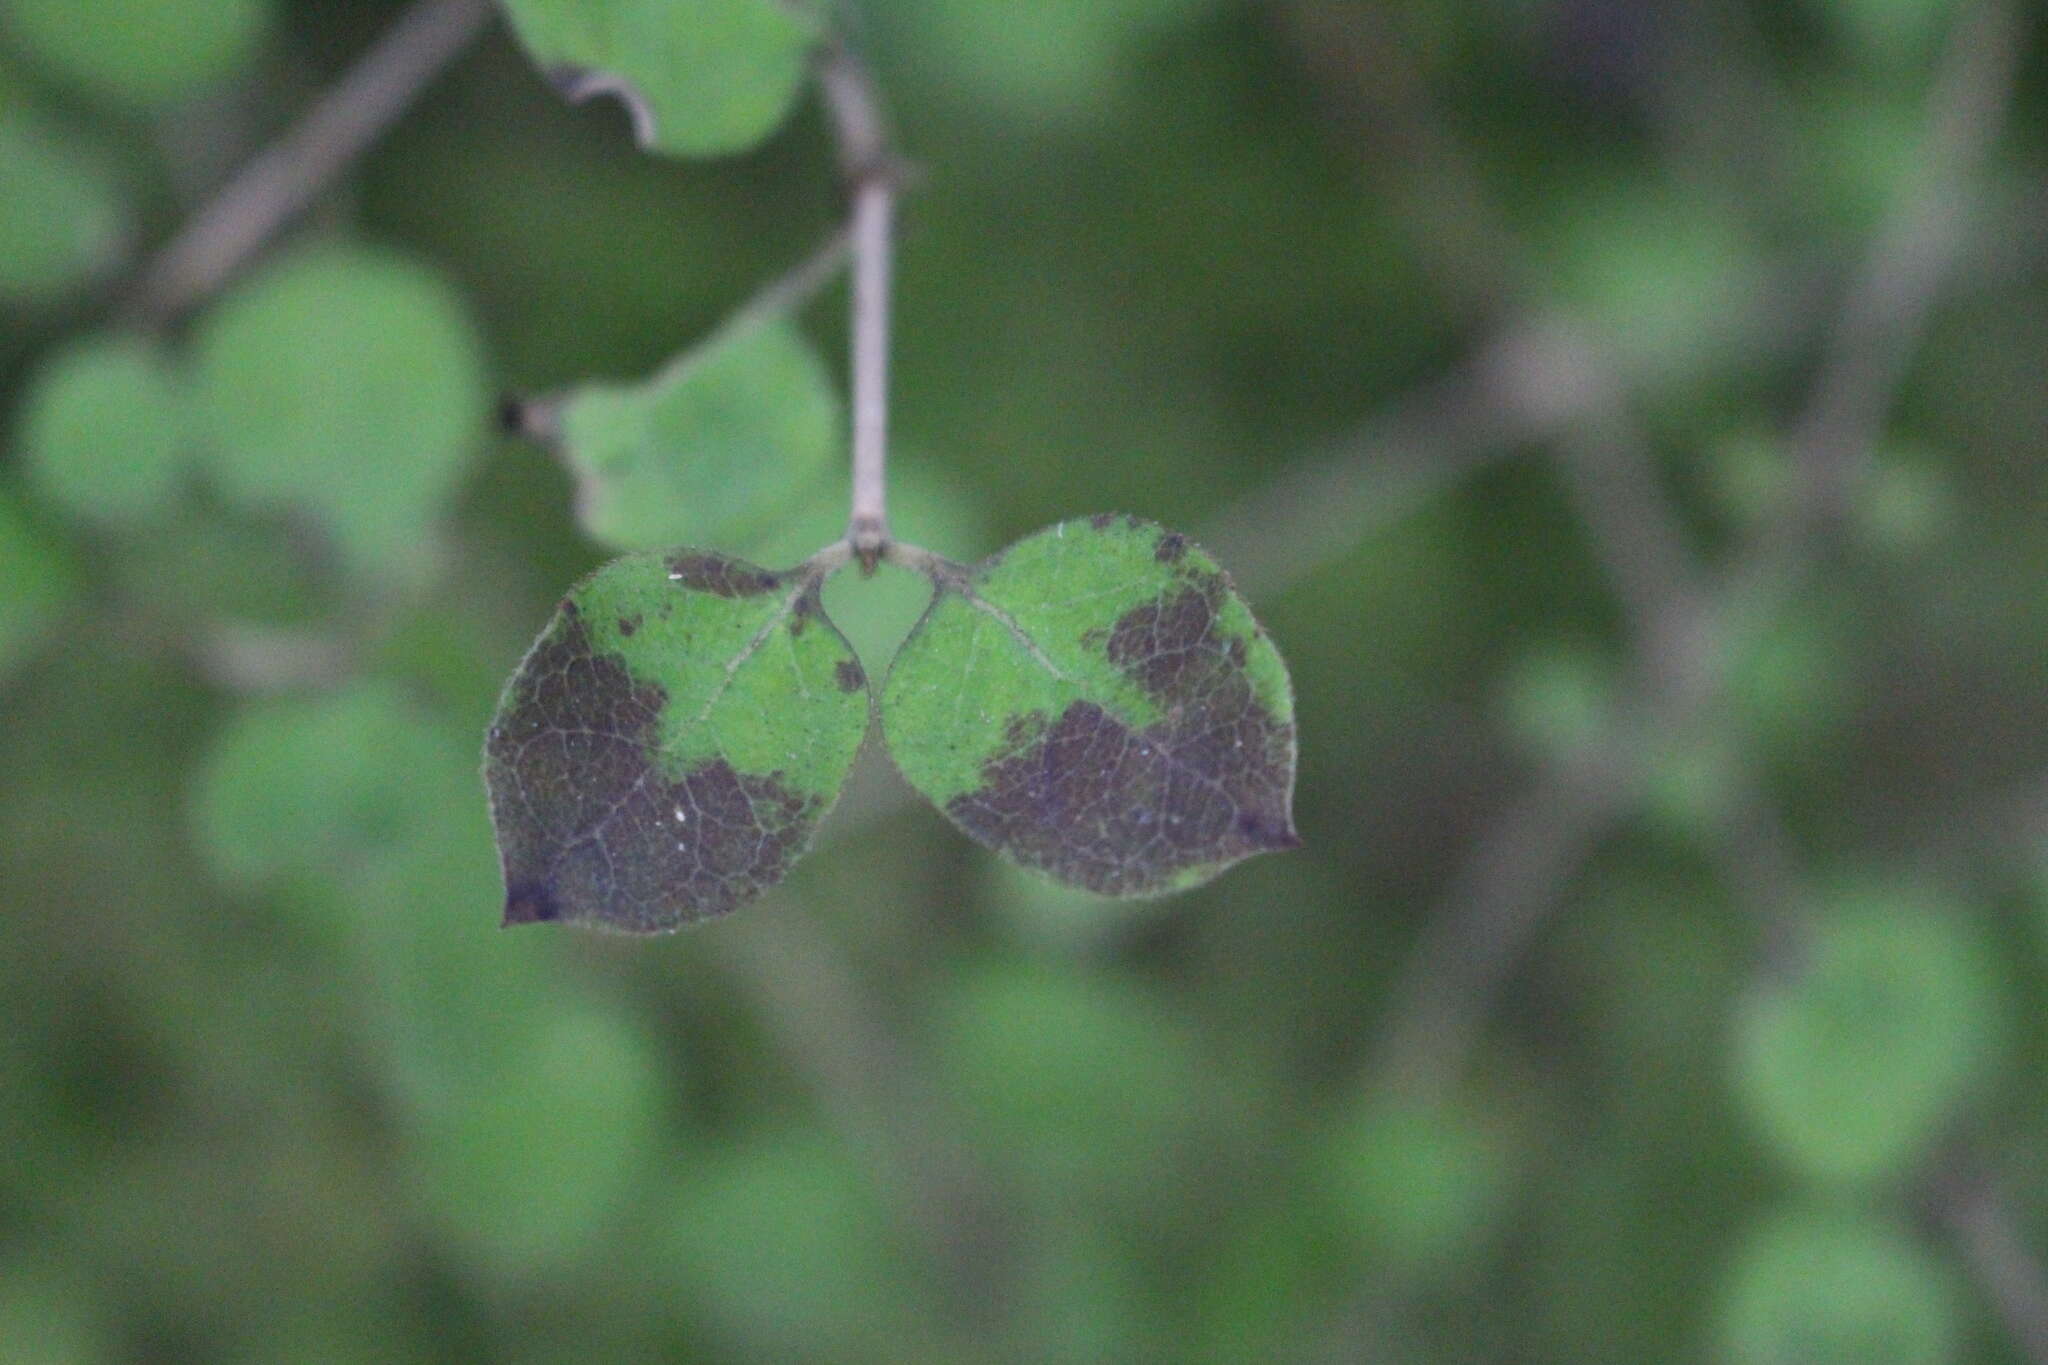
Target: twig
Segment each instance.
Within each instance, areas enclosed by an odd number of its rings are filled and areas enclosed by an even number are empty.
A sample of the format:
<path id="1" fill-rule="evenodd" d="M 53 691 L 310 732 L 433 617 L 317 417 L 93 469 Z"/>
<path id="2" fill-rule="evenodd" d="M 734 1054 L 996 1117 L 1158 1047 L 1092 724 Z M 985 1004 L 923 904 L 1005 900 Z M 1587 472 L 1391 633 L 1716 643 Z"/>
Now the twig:
<path id="1" fill-rule="evenodd" d="M 652 382 L 671 381 L 704 359 L 714 348 L 739 338 L 775 319 L 789 315 L 805 305 L 836 276 L 847 260 L 849 238 L 844 228 L 833 231 L 807 258 L 761 287 L 702 338 L 666 361 Z M 562 391 L 529 397 L 507 396 L 500 409 L 500 424 L 507 432 L 543 444 L 553 445 L 561 437 L 561 409 L 570 392 Z"/>
<path id="2" fill-rule="evenodd" d="M 848 260 L 850 239 L 847 230 L 840 228 L 835 230 L 799 264 L 760 288 L 720 324 L 713 336 L 724 341 L 744 334 L 765 323 L 788 315 L 802 308 L 839 274 Z"/>
<path id="3" fill-rule="evenodd" d="M 1278 478 L 1221 509 L 1196 535 L 1226 565 L 1240 588 L 1256 598 L 1279 594 L 1443 492 L 1484 465 L 1511 452 L 1523 433 L 1519 414 L 1507 410 L 1474 374 L 1463 373 L 1435 382 L 1392 405 L 1357 434 L 1325 450 L 1294 460 Z"/>
<path id="4" fill-rule="evenodd" d="M 789 1058 L 809 1073 L 820 1100 L 839 1127 L 874 1156 L 909 1224 L 939 1268 L 953 1317 L 970 1328 L 988 1328 L 1005 1310 L 1009 1230 L 996 1187 L 975 1159 L 942 1095 L 931 1087 L 840 951 L 793 899 L 724 921 L 712 939 L 761 998 L 760 1018 L 780 1035 Z"/>
<path id="5" fill-rule="evenodd" d="M 1554 759 L 1537 778 L 1531 796 L 1511 808 L 1482 836 L 1406 967 L 1376 1059 L 1393 1082 L 1439 1088 L 1455 1075 L 1474 1042 L 1494 992 L 1561 896 L 1580 859 L 1630 809 L 1646 737 L 1687 729 L 1719 692 L 1718 662 L 1728 626 L 1765 591 L 1780 590 L 1811 552 L 1811 515 L 1794 510 L 1785 528 L 1766 532 L 1757 551 L 1682 623 L 1663 628 L 1671 652 L 1658 669 L 1670 685 L 1637 691 L 1584 750 Z M 1814 489 L 1843 476 L 1837 453 L 1847 431 L 1861 430 L 1865 412 L 1882 413 L 1889 393 L 1872 388 L 1873 377 L 1896 376 L 1921 326 L 1958 235 L 1909 225 L 1931 222 L 1924 189 L 1902 201 L 1878 236 L 1837 329 L 1837 343 L 1810 411 L 1833 415 L 1801 424 L 1809 443 L 1828 438 L 1804 460 Z M 2010 41 L 2011 23 L 1985 17 L 2007 9 L 1999 0 L 1964 19 L 1949 53 L 1930 117 L 1927 153 L 1942 170 L 1935 178 L 1953 214 L 1967 184 L 1948 171 L 1979 164 L 2000 120 L 1992 112 L 2010 91 L 2011 63 L 1984 50 Z M 1913 278 L 1910 289 L 1875 279 L 1887 269 L 1907 269 Z M 1897 355 L 1881 372 L 1863 357 Z M 1873 309 L 1872 296 L 1912 304 Z"/>
<path id="6" fill-rule="evenodd" d="M 886 509 L 888 361 L 896 201 L 900 180 L 878 94 L 866 65 L 843 38 L 827 47 L 819 64 L 819 78 L 838 143 L 842 171 L 851 186 L 852 206 L 850 227 L 853 275 L 850 327 L 852 379 L 852 481 L 848 538 L 866 569 L 871 573 L 889 539 Z"/>
<path id="7" fill-rule="evenodd" d="M 1986 1173 L 1944 1173 L 1929 1188 L 1935 1216 L 1955 1243 L 1963 1261 L 2001 1319 L 2016 1347 L 2035 1365 L 2048 1365 L 2048 1270 L 2014 1224 L 2012 1212 Z"/>
<path id="8" fill-rule="evenodd" d="M 196 212 L 144 269 L 120 311 L 128 322 L 145 326 L 164 326 L 222 286 L 248 258 L 394 123 L 432 81 L 482 33 L 494 10 L 488 0 L 417 0 L 284 135 L 255 156 L 211 201 Z"/>
<path id="9" fill-rule="evenodd" d="M 1628 734 L 1617 728 L 1598 746 L 1582 750 L 1550 766 L 1525 797 L 1491 823 L 1461 867 L 1409 954 L 1384 1012 L 1385 1022 L 1367 1065 L 1373 1082 L 1423 1104 L 1444 1099 L 1454 1087 L 1477 1042 L 1492 1000 L 1547 917 L 1565 883 L 1606 832 L 1633 805 L 1637 778 Z"/>
<path id="10" fill-rule="evenodd" d="M 1799 488 L 1792 512 L 1759 538 L 1729 576 L 1735 596 L 1746 596 L 1760 584 L 1785 580 L 1813 549 L 1813 531 L 1845 510 L 1938 297 L 1961 252 L 1973 198 L 1968 189 L 1998 139 L 2010 107 L 2020 46 L 2018 14 L 2008 0 L 1986 0 L 1959 14 L 1931 98 L 1918 164 L 1922 171 L 1885 218 L 1847 293 L 1814 390 L 1791 435 Z"/>

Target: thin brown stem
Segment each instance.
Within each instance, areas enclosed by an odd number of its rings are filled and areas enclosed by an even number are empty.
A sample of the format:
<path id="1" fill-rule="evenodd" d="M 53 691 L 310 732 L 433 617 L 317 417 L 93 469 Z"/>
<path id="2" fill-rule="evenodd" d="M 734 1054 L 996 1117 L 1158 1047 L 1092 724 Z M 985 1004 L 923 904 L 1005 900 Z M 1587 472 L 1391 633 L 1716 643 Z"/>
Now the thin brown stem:
<path id="1" fill-rule="evenodd" d="M 216 196 L 192 215 L 173 239 L 146 265 L 120 310 L 128 322 L 144 326 L 164 326 L 219 289 L 283 226 L 305 209 L 326 185 L 349 166 L 403 115 L 430 83 L 481 35 L 495 10 L 488 0 L 418 0 L 282 136 L 251 159 Z"/>
<path id="2" fill-rule="evenodd" d="M 852 479 L 848 537 L 864 567 L 871 572 L 889 538 L 886 503 L 888 364 L 898 172 L 876 86 L 867 66 L 843 38 L 829 46 L 819 64 L 819 78 L 838 143 L 842 171 L 851 186 L 852 202 L 850 231 L 853 272 L 850 326 L 852 381 Z"/>
<path id="3" fill-rule="evenodd" d="M 828 932 L 793 899 L 728 920 L 714 942 L 761 1001 L 760 1017 L 777 1035 L 788 1057 L 805 1071 L 832 1121 L 871 1158 L 908 1227 L 942 1275 L 938 1286 L 962 1331 L 986 1329 L 1006 1308 L 1009 1221 L 1000 1190 L 969 1145 L 947 1098 L 930 1083 L 924 1065 Z"/>
<path id="4" fill-rule="evenodd" d="M 1959 14 L 1931 97 L 1918 160 L 1919 174 L 1894 203 L 1850 283 L 1811 396 L 1793 426 L 1791 441 L 1799 492 L 1793 511 L 1760 537 L 1729 574 L 1735 596 L 1745 596 L 1761 583 L 1783 581 L 1807 559 L 1815 545 L 1814 532 L 1846 509 L 1942 289 L 1960 259 L 1976 197 L 1970 189 L 2006 123 L 2021 48 L 2018 14 L 2009 0 L 1985 0 Z"/>
<path id="5" fill-rule="evenodd" d="M 833 231 L 807 258 L 760 288 L 728 316 L 713 331 L 666 362 L 656 379 L 672 379 L 701 361 L 714 347 L 731 341 L 775 319 L 785 317 L 802 308 L 840 272 L 848 257 L 848 234 L 842 229 Z M 561 438 L 561 408 L 570 394 L 562 392 L 544 395 L 507 397 L 501 412 L 501 423 L 508 432 L 542 444 L 553 444 Z"/>
<path id="6" fill-rule="evenodd" d="M 1929 1188 L 1936 1218 L 1954 1242 L 1962 1260 L 2004 1324 L 2015 1347 L 2032 1365 L 2048 1365 L 2048 1269 L 2016 1223 L 2012 1210 L 1991 1177 L 1984 1172 L 1964 1171 L 1939 1174 Z"/>

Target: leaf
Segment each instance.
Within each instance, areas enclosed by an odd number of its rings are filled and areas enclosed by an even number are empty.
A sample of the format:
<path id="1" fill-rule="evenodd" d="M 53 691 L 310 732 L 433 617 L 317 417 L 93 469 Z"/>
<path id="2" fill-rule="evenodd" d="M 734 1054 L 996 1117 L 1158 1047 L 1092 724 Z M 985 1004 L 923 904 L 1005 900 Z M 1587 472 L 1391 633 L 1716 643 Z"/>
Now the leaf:
<path id="1" fill-rule="evenodd" d="M 1503 1204 L 1509 1178 L 1496 1140 L 1470 1118 L 1450 1108 L 1375 1101 L 1358 1106 L 1333 1136 L 1327 1156 L 1330 1200 L 1377 1259 L 1413 1267 L 1443 1268 L 1468 1257 Z"/>
<path id="2" fill-rule="evenodd" d="M 1988 966 L 1952 907 L 1903 904 L 1884 892 L 1850 897 L 1817 925 L 1810 959 L 1796 981 L 1769 983 L 1742 1003 L 1735 1030 L 1735 1086 L 1739 1100 L 1781 1161 L 1811 1179 L 1874 1180 L 1896 1173 L 1917 1157 L 1984 1070 L 1995 1035 L 1997 1004 Z"/>
<path id="3" fill-rule="evenodd" d="M 8 33 L 51 73 L 94 94 L 131 102 L 155 102 L 185 95 L 226 78 L 254 55 L 272 18 L 268 0 L 11 0 L 1 13 Z"/>
<path id="4" fill-rule="evenodd" d="M 777 321 L 711 343 L 639 385 L 583 385 L 565 401 L 560 418 L 562 454 L 578 482 L 577 518 L 591 538 L 617 550 L 654 550 L 687 543 L 729 543 L 757 531 L 811 489 L 836 454 L 840 437 L 839 403 L 823 366 L 793 324 Z"/>
<path id="5" fill-rule="evenodd" d="M 28 475 L 46 498 L 83 518 L 112 521 L 137 519 L 162 510 L 175 496 L 190 443 L 184 394 L 170 360 L 159 345 L 140 338 L 111 337 L 75 342 L 47 356 L 30 381 L 23 399 L 18 445 Z"/>
<path id="6" fill-rule="evenodd" d="M 0 193 L 0 300 L 41 298 L 56 294 L 104 271 L 118 259 L 128 231 L 128 209 L 113 178 L 94 156 L 58 127 L 20 108 L 0 108 L 0 166 L 6 166 L 6 189 Z"/>
<path id="7" fill-rule="evenodd" d="M 619 98 L 629 109 L 638 141 L 651 150 L 686 156 L 712 156 L 743 151 L 767 137 L 784 119 L 804 78 L 809 51 L 816 39 L 814 27 L 790 5 L 776 0 L 504 0 L 515 29 L 534 60 L 564 97 L 576 103 L 604 94 Z"/>
<path id="8" fill-rule="evenodd" d="M 659 932 L 725 913 L 777 883 L 806 847 L 849 773 L 868 724 L 870 702 L 865 675 L 850 646 L 824 616 L 815 574 L 768 572 L 718 554 L 681 550 L 670 556 L 630 555 L 606 566 L 572 591 L 507 685 L 486 745 L 486 772 L 506 885 L 505 922 L 574 921 L 630 932 Z"/>
<path id="9" fill-rule="evenodd" d="M 291 255 L 239 286 L 202 321 L 196 341 L 197 384 L 206 435 L 206 468 L 228 499 L 254 511 L 300 507 L 318 513 L 354 568 L 387 576 L 406 569 L 468 467 L 485 424 L 485 391 L 480 343 L 459 296 L 441 276 L 397 253 L 359 246 L 325 245 Z"/>
<path id="10" fill-rule="evenodd" d="M 611 1008 L 554 1003 L 546 1028 L 532 1031 L 520 1052 L 493 1067 L 471 1067 L 409 1118 L 409 1156 L 419 1198 L 451 1240 L 490 1271 L 517 1278 L 570 1264 L 597 1249 L 604 1226 L 630 1207 L 630 1196 L 661 1153 L 664 1122 L 663 1058 L 643 1027 Z"/>
<path id="11" fill-rule="evenodd" d="M 22 508 L 4 490 L 0 490 L 0 584 L 6 585 L 0 592 L 0 676 L 27 657 L 41 643 L 78 593 L 77 570 L 59 545 L 32 523 Z"/>
<path id="12" fill-rule="evenodd" d="M 976 1125 L 979 1148 L 1014 1171 L 1016 1184 L 1057 1200 L 1072 1200 L 1096 1212 L 1147 1212 L 1148 1192 L 1171 1184 L 1173 1175 L 1199 1159 L 1186 1142 L 1197 1132 L 1205 1144 L 1215 1144 L 1227 1129 L 1206 1107 L 1215 1059 L 1204 1059 L 1178 1018 L 1145 990 L 1100 974 L 1011 965 L 958 974 L 933 1001 L 929 1029 L 936 1042 L 936 1063 L 945 1092 Z"/>
<path id="13" fill-rule="evenodd" d="M 1167 34 L 1196 22 L 1214 8 L 1213 0 L 1042 0 L 1032 7 L 1030 24 L 1016 24 L 1012 11 L 980 0 L 908 0 L 898 5 L 905 43 L 913 43 L 926 54 L 928 67 L 969 88 L 971 97 L 1035 121 L 1072 120 L 1108 106 L 1118 81 L 1148 44 Z"/>
<path id="14" fill-rule="evenodd" d="M 1030 868 L 1107 896 L 1147 895 L 1188 888 L 1250 854 L 1299 846 L 1290 815 L 1296 756 L 1292 697 L 1285 664 L 1221 570 L 1185 537 L 1133 517 L 1100 516 L 1047 528 L 939 586 L 929 610 L 896 658 L 882 695 L 882 721 L 892 755 L 906 778 L 973 838 Z"/>
<path id="15" fill-rule="evenodd" d="M 1717 1360 L 1727 1365 L 1945 1365 L 1958 1359 L 1961 1325 L 1956 1289 L 1949 1276 L 1900 1230 L 1872 1214 L 1794 1210 L 1775 1217 L 1753 1232 L 1741 1247 L 1722 1290 Z"/>
<path id="16" fill-rule="evenodd" d="M 418 832 L 430 825 L 445 791 L 421 780 L 421 774 L 441 770 L 458 744 L 391 684 L 365 680 L 329 694 L 268 700 L 245 708 L 216 736 L 199 767 L 192 805 L 193 829 L 200 850 L 219 879 L 234 887 L 256 887 L 290 875 L 359 876 L 402 856 Z"/>
<path id="17" fill-rule="evenodd" d="M 900 1233 L 873 1186 L 871 1174 L 840 1144 L 811 1129 L 766 1135 L 729 1150 L 710 1150 L 696 1160 L 660 1221 L 656 1253 L 702 1313 L 709 1337 L 735 1359 L 880 1361 L 938 1358 L 913 1344 L 920 1330 L 917 1265 L 898 1244 Z"/>

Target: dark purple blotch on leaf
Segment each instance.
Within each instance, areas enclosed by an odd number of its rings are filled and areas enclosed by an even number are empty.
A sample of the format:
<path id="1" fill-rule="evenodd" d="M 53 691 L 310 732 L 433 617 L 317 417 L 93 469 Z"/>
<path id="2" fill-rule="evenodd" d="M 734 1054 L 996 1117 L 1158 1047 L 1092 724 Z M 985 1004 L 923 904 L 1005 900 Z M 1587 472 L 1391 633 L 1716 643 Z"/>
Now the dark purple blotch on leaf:
<path id="1" fill-rule="evenodd" d="M 1276 718 L 1252 688 L 1243 641 L 1219 639 L 1215 620 L 1229 588 L 1219 572 L 1184 572 L 1161 598 L 1121 615 L 1103 637 L 1090 630 L 1109 658 L 1154 699 L 1162 718 L 1135 730 L 1092 701 L 1074 700 L 1055 719 L 1034 713 L 1009 719 L 1004 752 L 982 766 L 983 785 L 948 802 L 947 812 L 976 838 L 1062 880 L 1110 896 L 1146 895 L 1172 890 L 1182 876 L 1197 869 L 1216 869 L 1255 853 L 1299 847 L 1291 816 L 1295 739 L 1293 725 Z"/>
<path id="2" fill-rule="evenodd" d="M 667 562 L 670 579 L 689 589 L 727 598 L 736 598 L 760 595 L 773 591 L 783 581 L 780 576 L 721 554 L 695 551 L 684 551 L 671 556 Z"/>

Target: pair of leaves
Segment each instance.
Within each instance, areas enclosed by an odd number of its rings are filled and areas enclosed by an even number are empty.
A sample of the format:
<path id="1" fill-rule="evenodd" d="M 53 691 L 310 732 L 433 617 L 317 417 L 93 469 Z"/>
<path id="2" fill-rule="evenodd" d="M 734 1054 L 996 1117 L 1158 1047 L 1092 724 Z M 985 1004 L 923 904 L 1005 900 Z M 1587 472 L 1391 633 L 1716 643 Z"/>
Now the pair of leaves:
<path id="1" fill-rule="evenodd" d="M 903 776 L 972 837 L 1029 868 L 1103 895 L 1150 895 L 1191 887 L 1247 855 L 1297 844 L 1290 815 L 1296 749 L 1291 692 L 1283 661 L 1218 566 L 1184 537 L 1135 518 L 1104 516 L 1063 523 L 1026 538 L 973 569 L 936 569 L 933 602 L 895 659 L 878 701 L 886 740 Z M 614 560 L 571 593 L 508 684 L 486 744 L 486 773 L 507 885 L 506 922 L 571 921 L 648 933 L 723 914 L 778 881 L 804 849 L 848 776 L 873 706 L 863 665 L 822 609 L 818 571 L 768 572 L 723 555 L 687 551 Z"/>

